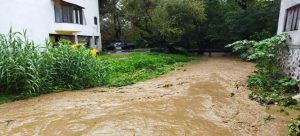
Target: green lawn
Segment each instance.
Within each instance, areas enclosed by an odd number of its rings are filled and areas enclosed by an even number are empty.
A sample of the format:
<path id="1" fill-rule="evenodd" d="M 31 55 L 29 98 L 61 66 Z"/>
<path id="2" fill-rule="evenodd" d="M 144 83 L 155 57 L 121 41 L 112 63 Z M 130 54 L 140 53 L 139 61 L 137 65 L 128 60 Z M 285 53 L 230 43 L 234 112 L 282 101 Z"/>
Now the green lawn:
<path id="1" fill-rule="evenodd" d="M 182 67 L 182 62 L 186 62 L 189 61 L 189 57 L 181 55 L 161 54 L 142 54 L 132 53 L 134 54 L 111 55 L 100 56 L 98 59 L 102 63 L 105 68 L 105 82 L 105 86 L 111 86 L 116 87 L 128 85 L 133 84 L 137 82 L 142 81 L 153 78 L 170 71 L 181 65 Z"/>

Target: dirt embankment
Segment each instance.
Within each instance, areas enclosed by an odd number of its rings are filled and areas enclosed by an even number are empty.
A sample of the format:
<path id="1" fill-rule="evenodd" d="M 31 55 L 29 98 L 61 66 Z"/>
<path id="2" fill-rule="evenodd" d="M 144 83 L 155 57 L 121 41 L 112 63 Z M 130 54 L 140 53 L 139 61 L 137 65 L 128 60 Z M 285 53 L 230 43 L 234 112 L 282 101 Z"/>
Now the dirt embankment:
<path id="1" fill-rule="evenodd" d="M 275 108 L 269 111 L 264 107 L 248 99 L 248 91 L 244 86 L 247 76 L 254 71 L 254 65 L 251 63 L 243 62 L 237 59 L 228 57 L 227 58 L 213 57 L 194 61 L 181 69 L 151 80 L 134 85 L 121 88 L 95 88 L 83 91 L 67 92 L 46 95 L 28 100 L 21 101 L 0 105 L 0 136 L 25 135 L 31 136 L 34 135 L 64 135 L 69 136 L 84 135 L 130 135 L 184 135 L 227 136 L 225 135 L 247 136 L 251 135 L 266 136 L 287 135 L 287 130 L 284 125 L 295 113 L 291 111 L 290 116 L 286 116 L 277 112 Z M 267 121 L 264 119 L 270 115 L 276 118 L 272 121 Z"/>

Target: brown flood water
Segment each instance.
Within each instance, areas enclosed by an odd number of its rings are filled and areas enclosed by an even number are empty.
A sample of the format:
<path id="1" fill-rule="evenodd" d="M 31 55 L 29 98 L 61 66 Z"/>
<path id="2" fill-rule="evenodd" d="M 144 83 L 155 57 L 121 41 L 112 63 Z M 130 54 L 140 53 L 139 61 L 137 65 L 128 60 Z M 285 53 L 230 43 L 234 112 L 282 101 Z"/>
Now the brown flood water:
<path id="1" fill-rule="evenodd" d="M 63 136 L 100 136 L 104 135 L 123 136 L 134 136 L 155 135 L 172 136 L 177 135 L 181 136 L 185 135 L 206 136 L 229 136 L 233 135 L 240 136 L 276 136 L 287 135 L 287 130 L 285 124 L 289 122 L 291 118 L 296 116 L 299 112 L 287 110 L 291 115 L 288 116 L 278 112 L 279 107 L 272 107 L 268 110 L 259 104 L 248 99 L 248 90 L 244 86 L 247 76 L 254 71 L 254 65 L 251 63 L 243 62 L 237 59 L 228 57 L 217 57 L 207 58 L 205 57 L 200 60 L 196 60 L 182 68 L 158 78 L 121 88 L 95 88 L 82 91 L 55 93 L 42 96 L 28 100 L 21 101 L 0 105 L 0 136 L 52 136 L 56 135 Z M 270 115 L 276 119 L 268 122 L 263 119 Z M 236 94 L 231 97 L 231 93 Z"/>

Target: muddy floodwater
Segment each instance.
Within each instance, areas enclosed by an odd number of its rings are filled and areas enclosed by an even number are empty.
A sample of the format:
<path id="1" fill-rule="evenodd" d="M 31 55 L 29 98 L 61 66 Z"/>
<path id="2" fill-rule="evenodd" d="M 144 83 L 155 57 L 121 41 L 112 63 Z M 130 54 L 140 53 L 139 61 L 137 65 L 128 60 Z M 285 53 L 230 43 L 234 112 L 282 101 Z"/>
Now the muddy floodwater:
<path id="1" fill-rule="evenodd" d="M 292 117 L 296 116 L 297 112 L 288 110 L 289 116 L 278 112 L 279 107 L 272 107 L 268 110 L 264 107 L 255 102 L 248 99 L 248 91 L 245 86 L 245 82 L 249 74 L 254 71 L 254 64 L 241 61 L 235 58 L 227 57 L 203 57 L 192 62 L 184 67 L 155 79 L 150 80 L 133 85 L 120 88 L 96 88 L 85 90 L 44 95 L 36 98 L 0 105 L 0 136 L 98 136 L 176 136 L 229 136 L 233 135 L 238 136 L 278 136 L 287 135 L 287 130 L 285 124 L 289 122 Z M 264 119 L 270 115 L 276 119 L 270 121 Z"/>

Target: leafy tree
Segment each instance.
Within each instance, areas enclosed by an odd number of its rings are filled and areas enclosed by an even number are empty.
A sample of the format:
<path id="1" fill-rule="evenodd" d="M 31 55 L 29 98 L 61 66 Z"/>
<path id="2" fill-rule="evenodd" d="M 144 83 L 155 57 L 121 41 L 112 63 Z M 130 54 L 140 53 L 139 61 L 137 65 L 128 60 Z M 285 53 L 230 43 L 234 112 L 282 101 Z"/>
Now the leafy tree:
<path id="1" fill-rule="evenodd" d="M 199 0 L 103 0 L 101 6 L 102 30 L 103 41 L 108 43 L 109 42 L 118 40 L 122 40 L 126 42 L 132 42 L 140 45 L 167 48 L 170 50 L 174 50 L 174 45 L 180 47 L 187 49 L 198 47 L 201 48 L 222 48 L 227 44 L 234 42 L 234 41 L 246 39 L 251 40 L 260 40 L 271 37 L 276 34 L 280 4 L 280 0 Z"/>
<path id="2" fill-rule="evenodd" d="M 220 44 L 224 45 L 239 40 L 247 39 L 256 40 L 261 40 L 265 38 L 268 38 L 276 34 L 277 27 L 277 23 L 279 12 L 280 4 L 280 0 L 269 1 L 253 0 L 230 0 L 226 1 L 212 0 L 205 0 L 206 10 L 208 20 L 204 23 L 209 25 L 206 26 L 207 44 Z M 264 37 L 260 39 L 258 36 Z"/>
<path id="3" fill-rule="evenodd" d="M 122 27 L 124 25 L 125 21 L 123 18 L 123 14 L 124 16 L 122 9 L 121 10 L 120 0 L 105 0 L 100 2 L 100 9 L 101 23 L 101 27 L 102 27 L 101 31 L 103 38 L 103 42 L 106 43 L 112 42 L 114 41 L 118 41 L 121 39 Z"/>
<path id="4" fill-rule="evenodd" d="M 123 10 L 125 13 L 125 17 L 129 24 L 131 29 L 135 29 L 142 39 L 146 41 L 147 43 L 152 41 L 152 39 L 156 39 L 155 34 L 155 30 L 154 32 L 152 21 L 153 23 L 152 17 L 153 19 L 153 12 L 156 7 L 157 7 L 158 3 L 158 1 L 156 0 L 123 0 L 122 6 L 123 4 Z"/>
<path id="5" fill-rule="evenodd" d="M 174 47 L 171 43 L 177 43 L 182 42 L 191 43 L 192 41 L 189 36 L 198 26 L 205 18 L 204 7 L 201 1 L 195 0 L 175 0 L 171 1 L 167 0 L 146 0 L 142 1 L 138 0 L 124 0 L 124 6 L 126 11 L 127 11 L 126 15 L 127 19 L 132 23 L 133 27 L 138 28 L 140 34 L 142 38 L 146 40 L 150 45 L 158 45 L 161 47 L 166 48 L 170 51 L 174 51 Z"/>
<path id="6" fill-rule="evenodd" d="M 200 25 L 205 19 L 204 7 L 203 3 L 197 0 L 176 0 L 172 1 L 166 0 L 162 2 L 162 7 L 157 9 L 156 12 L 157 12 L 156 17 L 157 17 L 155 21 L 156 27 L 164 39 L 162 39 L 166 41 L 169 43 L 175 42 L 180 42 L 183 47 L 188 48 L 194 41 L 195 43 L 195 37 L 193 37 L 193 35 Z"/>

